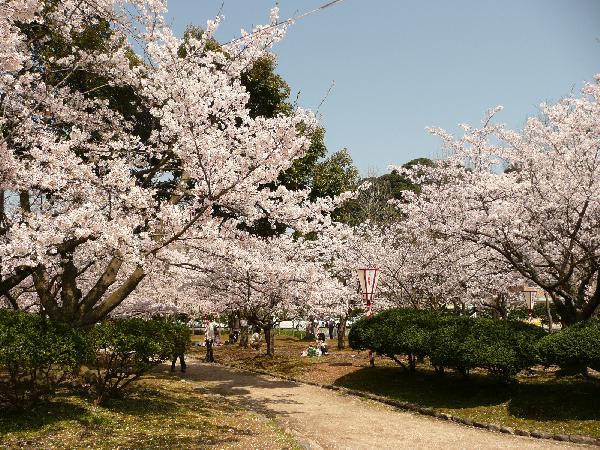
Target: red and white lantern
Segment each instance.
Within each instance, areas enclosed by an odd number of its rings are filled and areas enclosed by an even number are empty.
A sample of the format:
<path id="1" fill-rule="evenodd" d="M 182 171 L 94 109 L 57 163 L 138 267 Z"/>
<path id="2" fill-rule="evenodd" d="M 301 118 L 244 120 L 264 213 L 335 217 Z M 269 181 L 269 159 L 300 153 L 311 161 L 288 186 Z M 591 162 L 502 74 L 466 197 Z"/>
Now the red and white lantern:
<path id="1" fill-rule="evenodd" d="M 379 278 L 379 268 L 362 268 L 357 270 L 360 284 L 360 288 L 362 293 L 363 300 L 366 306 L 367 310 L 367 316 L 371 318 L 372 312 L 372 306 L 376 292 L 378 282 Z"/>
<path id="2" fill-rule="evenodd" d="M 523 289 L 523 294 L 528 312 L 528 320 L 531 321 L 533 316 L 533 311 L 535 304 L 537 296 L 537 289 L 534 287 L 525 286 Z"/>

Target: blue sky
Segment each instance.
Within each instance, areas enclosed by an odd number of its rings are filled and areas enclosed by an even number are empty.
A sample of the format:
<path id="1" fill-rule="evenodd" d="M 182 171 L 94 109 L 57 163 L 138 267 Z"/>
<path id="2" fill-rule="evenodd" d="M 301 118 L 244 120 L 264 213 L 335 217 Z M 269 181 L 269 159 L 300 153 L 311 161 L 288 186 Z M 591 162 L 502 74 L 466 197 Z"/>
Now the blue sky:
<path id="1" fill-rule="evenodd" d="M 497 120 L 520 129 L 527 117 L 537 113 L 537 105 L 543 101 L 554 101 L 575 91 L 600 71 L 600 0 L 452 0 L 345 0 L 298 22 L 289 31 L 286 39 L 274 49 L 279 61 L 278 71 L 290 85 L 294 94 L 300 91 L 300 105 L 315 110 L 335 79 L 335 86 L 320 109 L 321 121 L 326 129 L 326 142 L 330 153 L 346 146 L 364 176 L 372 168 L 383 174 L 390 164 L 401 164 L 420 156 L 439 157 L 440 142 L 425 131 L 426 126 L 441 127 L 458 134 L 457 123 L 478 123 L 486 110 L 497 105 L 505 106 Z M 276 1 L 262 0 L 225 0 L 222 10 L 225 20 L 217 34 L 218 40 L 225 41 L 239 35 L 240 28 L 251 29 L 254 24 L 268 23 L 269 10 Z M 219 12 L 224 0 L 169 0 L 169 17 L 179 35 L 189 23 L 202 26 Z M 282 19 L 323 5 L 327 0 L 279 0 Z"/>

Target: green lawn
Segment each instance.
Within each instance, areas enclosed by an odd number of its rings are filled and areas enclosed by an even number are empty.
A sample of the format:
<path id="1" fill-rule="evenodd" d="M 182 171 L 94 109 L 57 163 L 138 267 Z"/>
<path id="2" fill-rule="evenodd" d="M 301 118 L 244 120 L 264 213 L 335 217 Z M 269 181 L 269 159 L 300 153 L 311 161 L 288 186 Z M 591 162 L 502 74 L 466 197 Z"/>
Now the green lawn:
<path id="1" fill-rule="evenodd" d="M 292 449 L 297 447 L 293 438 L 281 431 L 274 421 L 245 410 L 224 399 L 215 400 L 194 390 L 195 384 L 175 376 L 155 374 L 143 377 L 127 398 L 111 400 L 103 407 L 96 407 L 87 399 L 71 395 L 58 395 L 50 401 L 40 403 L 33 410 L 23 411 L 0 408 L 0 448 L 95 448 L 107 449 L 120 448 L 176 448 L 203 449 L 244 448 Z"/>
<path id="2" fill-rule="evenodd" d="M 397 367 L 377 367 L 373 369 L 365 367 L 336 380 L 334 384 L 377 394 L 435 409 L 472 420 L 523 429 L 548 432 L 554 434 L 573 434 L 600 436 L 600 382 L 576 377 L 557 378 L 553 375 L 538 374 L 533 376 L 521 376 L 511 383 L 501 383 L 483 375 L 473 375 L 468 380 L 451 373 L 441 378 L 425 366 L 416 373 L 410 374 Z"/>

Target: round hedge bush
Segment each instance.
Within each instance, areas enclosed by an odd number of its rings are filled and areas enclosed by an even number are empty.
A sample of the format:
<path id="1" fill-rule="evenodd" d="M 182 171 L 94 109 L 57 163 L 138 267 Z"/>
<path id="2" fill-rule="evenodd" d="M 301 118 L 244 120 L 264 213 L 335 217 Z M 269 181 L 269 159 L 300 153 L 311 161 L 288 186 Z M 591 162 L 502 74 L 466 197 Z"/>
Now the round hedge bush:
<path id="1" fill-rule="evenodd" d="M 573 325 L 558 332 L 547 335 L 538 343 L 537 349 L 540 355 L 541 361 L 546 366 L 556 365 L 565 371 L 570 373 L 577 372 L 583 373 L 589 367 L 596 370 L 600 370 L 600 318 L 596 318 Z"/>
<path id="2" fill-rule="evenodd" d="M 434 366 L 453 368 L 464 374 L 475 368 L 485 369 L 491 374 L 504 378 L 512 376 L 520 371 L 537 363 L 538 359 L 536 344 L 545 334 L 543 329 L 526 323 L 485 318 L 454 317 L 444 321 L 438 329 L 432 334 L 430 359 Z"/>

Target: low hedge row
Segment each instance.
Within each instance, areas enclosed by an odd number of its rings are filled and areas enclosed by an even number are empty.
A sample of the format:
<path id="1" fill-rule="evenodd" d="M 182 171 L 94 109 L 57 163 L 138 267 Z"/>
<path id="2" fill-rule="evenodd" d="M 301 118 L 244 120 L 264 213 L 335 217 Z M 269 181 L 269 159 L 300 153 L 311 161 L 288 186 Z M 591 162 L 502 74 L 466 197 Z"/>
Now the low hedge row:
<path id="1" fill-rule="evenodd" d="M 0 309 L 0 402 L 7 402 L 18 407 L 26 407 L 41 397 L 51 395 L 60 384 L 92 395 L 97 403 L 102 403 L 108 398 L 121 395 L 124 388 L 161 362 L 183 352 L 190 343 L 190 331 L 186 326 L 162 319 L 143 320 L 131 319 L 104 322 L 85 329 L 74 329 L 54 322 L 35 314 L 5 309 Z"/>
<path id="2" fill-rule="evenodd" d="M 415 370 L 416 360 L 428 357 L 438 373 L 442 374 L 446 368 L 454 369 L 466 375 L 474 368 L 484 369 L 496 376 L 504 378 L 513 376 L 520 371 L 537 363 L 539 359 L 537 344 L 546 334 L 541 328 L 520 322 L 495 320 L 486 318 L 473 318 L 453 316 L 434 312 L 410 309 L 393 309 L 382 312 L 370 319 L 363 319 L 354 324 L 349 336 L 349 342 L 353 349 L 372 349 L 378 353 L 392 358 L 403 365 L 399 357 L 407 357 L 409 370 Z"/>

